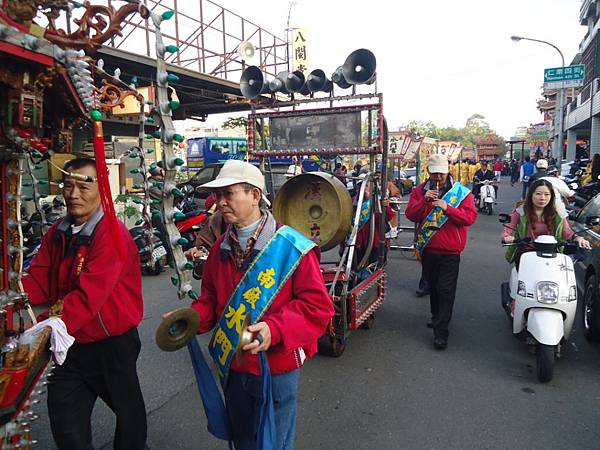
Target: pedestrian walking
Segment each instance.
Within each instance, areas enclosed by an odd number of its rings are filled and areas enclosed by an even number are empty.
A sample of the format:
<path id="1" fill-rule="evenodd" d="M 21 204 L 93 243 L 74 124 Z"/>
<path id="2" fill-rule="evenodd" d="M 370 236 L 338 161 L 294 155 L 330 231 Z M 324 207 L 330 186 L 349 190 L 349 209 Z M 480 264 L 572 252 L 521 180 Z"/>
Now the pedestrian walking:
<path id="1" fill-rule="evenodd" d="M 522 164 L 520 169 L 519 180 L 522 184 L 522 194 L 520 198 L 525 199 L 530 177 L 535 173 L 535 167 L 531 160 L 529 156 L 527 156 L 524 163 Z"/>
<path id="2" fill-rule="evenodd" d="M 146 444 L 146 412 L 137 374 L 136 364 L 141 346 L 137 328 L 143 316 L 143 306 L 141 272 L 137 247 L 123 223 L 117 221 L 118 229 L 113 231 L 102 210 L 95 161 L 88 158 L 77 158 L 66 163 L 63 170 L 70 174 L 63 177 L 62 193 L 66 203 L 67 215 L 52 226 L 43 238 L 39 251 L 32 262 L 28 274 L 23 280 L 23 286 L 33 305 L 49 303 L 52 327 L 63 328 L 74 340 L 63 362 L 58 359 L 48 386 L 48 411 L 52 434 L 59 450 L 86 450 L 92 448 L 91 415 L 96 400 L 99 396 L 116 415 L 116 430 L 112 447 L 118 450 L 143 450 Z M 111 242 L 114 233 L 119 233 L 121 242 L 125 248 L 125 260 L 116 259 Z"/>
<path id="3" fill-rule="evenodd" d="M 502 175 L 502 172 L 504 168 L 504 163 L 499 159 L 497 159 L 493 166 L 494 174 L 495 178 L 499 180 Z"/>
<path id="4" fill-rule="evenodd" d="M 510 166 L 510 173 L 511 177 L 510 182 L 512 188 L 519 179 L 520 169 L 520 160 L 517 160 L 513 159 Z"/>
<path id="5" fill-rule="evenodd" d="M 444 155 L 431 155 L 428 162 L 429 179 L 417 187 L 412 191 L 406 211 L 407 218 L 419 225 L 416 248 L 423 265 L 423 271 L 429 285 L 431 321 L 427 324 L 433 328 L 434 336 L 433 344 L 435 349 L 442 350 L 447 347 L 449 328 L 455 297 L 459 271 L 460 255 L 464 250 L 467 240 L 467 228 L 477 221 L 477 212 L 472 194 L 465 186 L 448 176 L 448 161 Z"/>
<path id="6" fill-rule="evenodd" d="M 317 340 L 324 332 L 334 312 L 320 269 L 318 249 L 314 243 L 292 228 L 278 224 L 268 209 L 263 209 L 264 177 L 258 168 L 244 161 L 228 160 L 214 180 L 200 187 L 213 192 L 218 208 L 228 225 L 226 232 L 216 241 L 208 256 L 203 275 L 201 296 L 191 304 L 201 319 L 199 332 L 204 333 L 214 330 L 210 351 L 222 381 L 227 380 L 223 389 L 234 448 L 247 450 L 266 448 L 260 443 L 267 439 L 260 425 L 265 406 L 274 410 L 275 433 L 271 442 L 273 449 L 294 449 L 299 370 L 317 351 Z M 250 324 L 246 329 L 256 337 L 234 357 L 234 350 L 244 329 L 247 316 Z"/>

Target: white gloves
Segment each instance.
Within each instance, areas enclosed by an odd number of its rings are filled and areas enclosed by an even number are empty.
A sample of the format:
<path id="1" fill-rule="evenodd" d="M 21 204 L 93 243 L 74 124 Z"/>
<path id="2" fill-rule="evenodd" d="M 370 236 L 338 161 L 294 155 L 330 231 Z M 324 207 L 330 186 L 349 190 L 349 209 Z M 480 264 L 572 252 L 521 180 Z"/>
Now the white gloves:
<path id="1" fill-rule="evenodd" d="M 60 317 L 51 317 L 38 323 L 25 331 L 21 339 L 25 339 L 29 336 L 36 336 L 46 325 L 52 329 L 51 336 L 51 343 L 50 350 L 53 352 L 54 358 L 57 364 L 62 365 L 66 358 L 68 350 L 74 342 L 74 338 L 68 334 L 66 326 Z"/>

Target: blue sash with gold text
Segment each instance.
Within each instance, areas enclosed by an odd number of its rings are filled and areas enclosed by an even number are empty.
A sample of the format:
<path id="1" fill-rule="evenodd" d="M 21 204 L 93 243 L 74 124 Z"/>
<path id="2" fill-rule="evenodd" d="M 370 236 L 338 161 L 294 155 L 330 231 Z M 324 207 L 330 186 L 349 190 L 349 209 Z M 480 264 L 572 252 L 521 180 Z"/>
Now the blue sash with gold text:
<path id="1" fill-rule="evenodd" d="M 231 362 L 238 344 L 242 327 L 247 315 L 250 315 L 250 323 L 257 323 L 267 310 L 302 259 L 316 244 L 295 230 L 286 226 L 281 226 L 257 256 L 236 287 L 215 329 L 209 344 L 209 351 L 218 368 L 221 384 L 225 388 Z M 232 436 L 227 412 L 222 398 L 212 373 L 195 338 L 188 345 L 199 392 L 206 414 L 208 431 L 216 437 L 231 442 Z M 263 400 L 259 413 L 256 447 L 263 450 L 270 450 L 274 448 L 276 435 L 270 371 L 266 354 L 260 351 L 259 358 L 261 371 Z"/>
<path id="2" fill-rule="evenodd" d="M 287 226 L 281 226 L 256 257 L 234 290 L 213 333 L 209 346 L 209 351 L 217 367 L 222 386 L 225 383 L 235 351 L 238 346 L 243 325 L 247 315 L 250 315 L 250 323 L 255 324 L 260 320 L 305 255 L 316 245 L 310 240 L 294 229 Z"/>
<path id="3" fill-rule="evenodd" d="M 420 258 L 427 244 L 437 231 L 437 229 L 430 228 L 434 215 L 438 225 L 438 229 L 444 225 L 448 219 L 447 215 L 445 215 L 441 208 L 435 207 L 430 212 L 421 226 L 417 235 L 416 248 L 417 257 Z M 447 204 L 453 207 L 458 207 L 471 191 L 459 182 L 455 182 L 450 190 L 442 198 Z"/>

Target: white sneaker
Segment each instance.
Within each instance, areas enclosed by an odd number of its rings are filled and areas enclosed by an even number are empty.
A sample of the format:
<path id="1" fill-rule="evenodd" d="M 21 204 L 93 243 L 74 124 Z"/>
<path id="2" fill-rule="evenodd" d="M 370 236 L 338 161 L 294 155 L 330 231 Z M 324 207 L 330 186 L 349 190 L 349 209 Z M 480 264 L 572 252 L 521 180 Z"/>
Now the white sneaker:
<path id="1" fill-rule="evenodd" d="M 398 229 L 396 228 L 391 228 L 385 235 L 386 238 L 393 239 L 397 237 L 398 235 Z"/>

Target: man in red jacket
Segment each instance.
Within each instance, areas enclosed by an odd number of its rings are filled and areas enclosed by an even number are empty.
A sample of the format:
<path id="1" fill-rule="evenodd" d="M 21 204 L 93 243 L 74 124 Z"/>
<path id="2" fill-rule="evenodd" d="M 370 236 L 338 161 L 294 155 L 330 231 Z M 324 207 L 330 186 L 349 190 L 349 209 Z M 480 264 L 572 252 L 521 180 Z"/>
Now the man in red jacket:
<path id="1" fill-rule="evenodd" d="M 67 216 L 52 226 L 44 237 L 23 284 L 32 304 L 50 304 L 49 314 L 65 323 L 67 332 L 76 339 L 62 365 L 56 365 L 48 389 L 48 410 L 53 437 L 59 449 L 84 450 L 92 448 L 90 414 L 99 395 L 116 415 L 116 430 L 113 448 L 123 450 L 144 449 L 146 441 L 146 412 L 137 374 L 136 363 L 140 349 L 140 341 L 137 329 L 143 314 L 140 264 L 137 248 L 126 227 L 119 221 L 119 230 L 110 230 L 101 208 L 95 161 L 88 158 L 77 158 L 66 163 L 64 170 L 72 174 L 63 178 L 63 193 L 67 208 Z M 115 232 L 119 233 L 127 253 L 123 262 L 116 258 L 110 242 Z"/>
<path id="2" fill-rule="evenodd" d="M 406 211 L 406 218 L 420 225 L 417 246 L 420 251 L 424 274 L 430 287 L 431 321 L 427 323 L 434 331 L 434 348 L 441 350 L 446 349 L 449 332 L 448 327 L 452 313 L 459 271 L 460 255 L 464 249 L 467 241 L 467 227 L 475 223 L 477 216 L 477 212 L 472 194 L 463 186 L 448 175 L 448 162 L 445 155 L 431 155 L 428 161 L 429 179 L 412 191 Z M 438 230 L 430 221 L 432 210 L 438 213 Z"/>
<path id="3" fill-rule="evenodd" d="M 191 304 L 200 316 L 200 333 L 214 330 L 209 350 L 227 383 L 224 391 L 227 410 L 231 425 L 234 445 L 238 449 L 256 449 L 260 406 L 262 399 L 259 352 L 266 352 L 272 376 L 272 386 L 276 432 L 276 449 L 293 449 L 299 370 L 307 359 L 311 358 L 317 351 L 317 340 L 324 332 L 334 312 L 332 302 L 327 292 L 320 269 L 318 248 L 295 230 L 277 224 L 271 213 L 260 207 L 263 203 L 264 177 L 258 168 L 246 162 L 229 160 L 224 165 L 216 179 L 201 187 L 211 190 L 216 200 L 218 209 L 229 226 L 226 231 L 214 244 L 205 263 L 200 298 Z M 240 333 L 248 315 L 251 320 L 248 329 L 256 338 L 233 357 L 235 350 L 235 336 L 226 333 Z M 305 241 L 304 252 L 293 258 L 286 272 L 290 274 L 288 278 L 278 279 L 281 266 L 275 261 L 295 251 L 293 242 Z M 282 245 L 269 259 L 264 257 L 275 245 Z"/>

